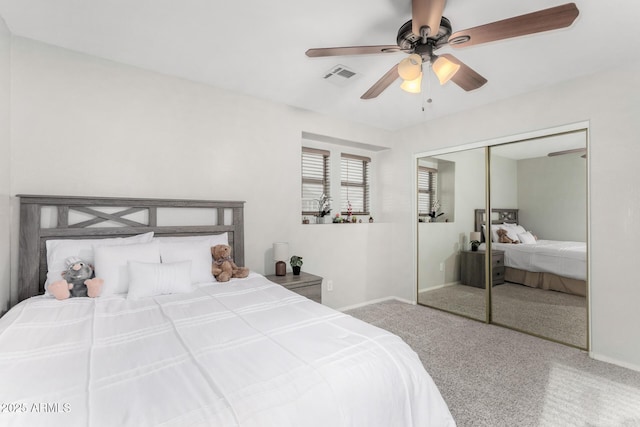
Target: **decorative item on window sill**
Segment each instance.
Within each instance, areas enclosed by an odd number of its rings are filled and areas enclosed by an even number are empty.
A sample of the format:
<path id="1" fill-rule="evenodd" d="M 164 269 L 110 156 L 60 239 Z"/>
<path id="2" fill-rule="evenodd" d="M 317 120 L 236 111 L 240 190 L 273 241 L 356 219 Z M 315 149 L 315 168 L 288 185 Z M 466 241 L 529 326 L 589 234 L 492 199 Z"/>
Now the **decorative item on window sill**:
<path id="1" fill-rule="evenodd" d="M 318 214 L 316 217 L 316 223 L 321 224 L 326 222 L 324 217 L 329 215 L 331 211 L 331 198 L 327 196 L 324 192 L 321 197 L 317 199 L 318 203 Z"/>
<path id="2" fill-rule="evenodd" d="M 288 257 L 289 250 L 288 247 L 288 243 L 284 242 L 273 243 L 273 257 L 276 262 L 275 266 L 275 270 L 276 276 L 286 276 L 286 265 L 285 261 Z"/>
<path id="3" fill-rule="evenodd" d="M 363 220 L 354 215 L 348 216 L 342 216 L 338 213 L 333 217 L 332 222 L 335 224 L 350 224 L 363 223 Z M 373 217 L 369 217 L 369 222 L 373 222 Z"/>
<path id="4" fill-rule="evenodd" d="M 439 212 L 441 208 L 441 203 L 437 200 L 433 202 L 431 210 L 428 215 L 430 218 L 429 222 L 436 222 L 438 217 L 444 215 L 444 212 Z"/>
<path id="5" fill-rule="evenodd" d="M 302 257 L 295 255 L 293 255 L 290 259 L 290 264 L 292 268 L 294 276 L 295 275 L 300 275 L 301 266 L 303 265 Z"/>
<path id="6" fill-rule="evenodd" d="M 481 232 L 470 232 L 470 240 L 471 250 L 475 252 L 478 251 L 478 248 L 481 243 L 480 241 L 481 237 Z"/>

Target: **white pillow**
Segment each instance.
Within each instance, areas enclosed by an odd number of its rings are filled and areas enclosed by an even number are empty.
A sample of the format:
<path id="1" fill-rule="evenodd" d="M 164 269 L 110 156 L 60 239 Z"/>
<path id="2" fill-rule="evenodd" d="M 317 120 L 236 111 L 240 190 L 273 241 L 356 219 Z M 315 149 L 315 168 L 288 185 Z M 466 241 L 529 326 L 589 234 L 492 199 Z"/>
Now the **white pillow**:
<path id="1" fill-rule="evenodd" d="M 159 240 L 160 248 L 160 254 L 162 263 L 173 263 L 183 261 L 190 261 L 191 267 L 191 277 L 192 283 L 196 283 L 211 282 L 216 281 L 211 272 L 212 266 L 212 259 L 210 242 L 206 240 L 180 241 L 177 242 L 164 240 Z"/>
<path id="2" fill-rule="evenodd" d="M 160 255 L 159 244 L 157 241 L 148 243 L 114 246 L 100 246 L 95 248 L 95 276 L 104 280 L 102 295 L 110 295 L 127 292 L 129 287 L 128 270 L 128 262 L 132 261 L 154 263 L 160 263 Z"/>
<path id="3" fill-rule="evenodd" d="M 154 233 L 150 232 L 123 238 L 83 239 L 46 240 L 47 262 L 47 279 L 45 285 L 45 289 L 49 284 L 62 278 L 62 273 L 67 270 L 66 261 L 68 257 L 77 257 L 94 266 L 95 261 L 94 254 L 94 247 L 105 245 L 121 245 L 141 243 L 147 243 L 152 240 Z"/>
<path id="4" fill-rule="evenodd" d="M 228 232 L 212 235 L 181 236 L 169 237 L 156 237 L 153 239 L 162 242 L 170 243 L 181 242 L 192 242 L 202 240 L 207 241 L 211 247 L 215 246 L 219 244 L 223 244 L 228 245 Z"/>
<path id="5" fill-rule="evenodd" d="M 504 223 L 503 225 L 509 228 L 515 229 L 517 234 L 524 233 L 526 232 L 526 229 L 520 225 L 511 223 Z"/>
<path id="6" fill-rule="evenodd" d="M 536 244 L 537 242 L 534 236 L 529 232 L 526 232 L 518 234 L 518 239 L 520 243 L 527 244 Z"/>
<path id="7" fill-rule="evenodd" d="M 147 263 L 131 261 L 128 264 L 129 286 L 129 291 L 127 295 L 127 299 L 136 299 L 158 295 L 189 292 L 193 290 L 192 281 L 190 276 L 191 268 L 191 262 L 187 261 L 172 263 Z"/>
<path id="8" fill-rule="evenodd" d="M 510 239 L 515 240 L 519 240 L 518 235 L 518 234 L 523 233 L 527 232 L 526 231 L 522 226 L 515 224 L 511 223 L 505 223 L 500 227 L 504 228 L 507 232 L 507 235 Z"/>
<path id="9" fill-rule="evenodd" d="M 491 236 L 492 242 L 497 242 L 499 241 L 499 237 L 497 233 L 497 231 L 501 228 L 507 228 L 497 225 L 492 225 L 491 228 Z M 486 239 L 486 226 L 482 225 L 484 236 L 485 234 L 485 241 Z"/>

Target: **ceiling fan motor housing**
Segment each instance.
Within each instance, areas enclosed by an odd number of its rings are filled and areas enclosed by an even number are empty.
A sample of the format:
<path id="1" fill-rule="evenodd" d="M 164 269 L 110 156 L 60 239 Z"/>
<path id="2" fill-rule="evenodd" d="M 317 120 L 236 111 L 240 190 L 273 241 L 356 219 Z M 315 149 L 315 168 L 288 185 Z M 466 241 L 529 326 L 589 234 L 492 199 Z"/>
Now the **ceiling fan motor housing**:
<path id="1" fill-rule="evenodd" d="M 421 37 L 412 32 L 412 20 L 408 21 L 400 27 L 397 37 L 397 43 L 400 48 L 408 53 L 416 53 L 422 55 L 424 60 L 429 59 L 433 51 L 448 43 L 449 37 L 452 33 L 451 23 L 444 15 L 441 19 L 440 27 L 437 34 L 428 36 L 424 45 Z"/>

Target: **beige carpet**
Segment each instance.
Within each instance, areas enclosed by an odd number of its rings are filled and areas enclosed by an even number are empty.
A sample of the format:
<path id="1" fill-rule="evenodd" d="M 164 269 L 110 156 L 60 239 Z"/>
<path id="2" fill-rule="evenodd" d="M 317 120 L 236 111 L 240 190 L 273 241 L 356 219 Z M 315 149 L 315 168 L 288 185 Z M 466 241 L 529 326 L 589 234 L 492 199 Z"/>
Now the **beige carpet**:
<path id="1" fill-rule="evenodd" d="M 586 298 L 553 291 L 538 289 L 516 284 L 506 283 L 493 287 L 492 299 L 493 311 L 492 316 L 493 322 L 511 327 L 582 348 L 587 348 L 587 315 Z M 485 316 L 484 305 L 485 298 L 483 289 L 460 285 L 453 285 L 420 294 L 420 303 L 484 320 Z"/>
<path id="2" fill-rule="evenodd" d="M 414 349 L 437 385 L 459 427 L 562 427 L 566 426 L 597 427 L 640 426 L 640 373 L 591 359 L 584 351 L 493 325 L 489 325 L 437 310 L 393 301 L 388 301 L 352 310 L 347 313 L 398 335 Z"/>

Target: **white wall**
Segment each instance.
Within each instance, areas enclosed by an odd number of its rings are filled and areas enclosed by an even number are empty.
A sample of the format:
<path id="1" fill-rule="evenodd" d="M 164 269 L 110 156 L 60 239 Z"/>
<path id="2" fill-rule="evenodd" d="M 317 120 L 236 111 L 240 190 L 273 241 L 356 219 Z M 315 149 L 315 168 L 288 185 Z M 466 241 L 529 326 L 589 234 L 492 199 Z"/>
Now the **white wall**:
<path id="1" fill-rule="evenodd" d="M 640 64 L 635 63 L 604 73 L 588 76 L 508 99 L 458 114 L 430 121 L 426 124 L 398 132 L 393 151 L 395 200 L 394 206 L 398 206 L 396 232 L 398 247 L 409 247 L 414 240 L 410 206 L 411 196 L 411 160 L 414 153 L 494 139 L 588 120 L 590 132 L 588 163 L 590 167 L 590 283 L 592 354 L 596 357 L 640 370 L 640 330 L 632 325 L 640 324 L 640 290 L 635 279 L 637 275 L 636 260 L 640 258 L 640 248 L 635 241 L 640 234 L 640 197 L 637 188 L 640 177 L 637 161 L 640 157 L 640 101 Z M 411 259 L 399 258 L 397 269 L 411 271 Z M 406 280 L 406 289 L 401 295 L 412 295 L 411 280 Z"/>
<path id="2" fill-rule="evenodd" d="M 493 209 L 497 208 L 500 209 L 519 208 L 518 183 L 518 162 L 515 160 L 491 154 L 491 204 Z"/>
<path id="3" fill-rule="evenodd" d="M 11 66 L 10 62 L 11 44 L 11 35 L 2 17 L 0 17 L 0 316 L 8 307 L 8 302 L 10 298 L 10 289 L 8 285 L 11 279 L 10 256 L 10 171 L 11 167 L 10 132 L 10 78 Z"/>
<path id="4" fill-rule="evenodd" d="M 246 266 L 261 273 L 273 273 L 274 267 L 270 254 L 273 241 L 288 241 L 292 252 L 304 257 L 303 269 L 334 281 L 334 291 L 323 296 L 327 304 L 338 308 L 394 294 L 393 285 L 380 265 L 390 262 L 391 224 L 376 223 L 351 225 L 303 226 L 300 220 L 300 156 L 302 131 L 376 145 L 389 145 L 390 133 L 261 100 L 95 58 L 21 38 L 15 37 L 13 45 L 13 91 L 12 116 L 13 131 L 12 194 L 49 194 L 246 200 Z M 18 228 L 14 217 L 14 234 Z"/>
<path id="5" fill-rule="evenodd" d="M 545 157 L 522 160 L 518 161 L 518 185 L 519 221 L 541 239 L 551 240 L 586 241 L 587 213 L 586 159 L 581 158 L 579 154 L 551 157 Z"/>

